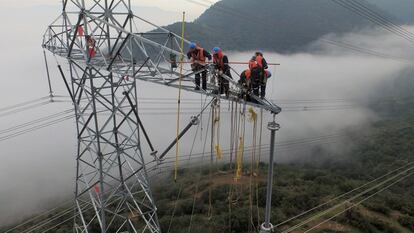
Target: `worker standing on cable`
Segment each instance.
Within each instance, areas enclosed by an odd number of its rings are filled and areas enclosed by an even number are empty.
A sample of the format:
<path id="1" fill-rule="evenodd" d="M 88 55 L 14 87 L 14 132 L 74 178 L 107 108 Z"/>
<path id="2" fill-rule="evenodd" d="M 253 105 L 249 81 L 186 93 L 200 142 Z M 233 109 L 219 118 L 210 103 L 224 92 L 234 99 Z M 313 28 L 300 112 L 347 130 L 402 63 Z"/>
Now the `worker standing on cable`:
<path id="1" fill-rule="evenodd" d="M 207 90 L 207 76 L 206 63 L 206 59 L 211 60 L 212 58 L 211 54 L 201 47 L 199 46 L 195 43 L 190 43 L 189 50 L 187 54 L 188 59 L 191 59 L 191 67 L 193 72 L 196 72 L 195 77 L 195 83 L 196 85 L 195 90 L 200 90 L 200 74 L 201 72 L 202 84 L 202 88 L 203 90 Z"/>
<path id="2" fill-rule="evenodd" d="M 230 70 L 228 57 L 223 53 L 222 49 L 218 47 L 214 47 L 213 50 L 213 62 L 215 69 L 217 72 L 218 79 L 219 91 L 220 94 L 225 94 L 227 98 L 229 95 L 229 80 L 225 78 L 232 78 L 231 76 L 231 72 Z M 226 76 L 228 77 L 224 77 L 224 75 Z"/>
<path id="3" fill-rule="evenodd" d="M 268 69 L 268 65 L 267 62 L 263 56 L 263 54 L 260 50 L 255 53 L 256 61 L 260 69 L 259 83 L 260 89 L 260 98 L 264 99 L 266 92 L 266 86 L 267 82 L 266 73 L 266 69 Z"/>

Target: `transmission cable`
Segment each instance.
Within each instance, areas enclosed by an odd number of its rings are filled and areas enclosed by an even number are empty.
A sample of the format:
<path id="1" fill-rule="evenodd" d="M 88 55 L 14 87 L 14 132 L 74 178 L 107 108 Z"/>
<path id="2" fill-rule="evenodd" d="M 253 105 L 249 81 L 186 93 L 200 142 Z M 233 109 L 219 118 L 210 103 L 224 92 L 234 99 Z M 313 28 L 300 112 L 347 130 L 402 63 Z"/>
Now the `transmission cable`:
<path id="1" fill-rule="evenodd" d="M 45 97 L 41 97 L 36 99 L 31 100 L 20 103 L 14 105 L 1 108 L 0 107 L 0 112 L 6 111 L 9 110 L 16 108 L 21 107 L 34 103 L 38 102 L 42 100 L 48 99 L 50 97 L 46 96 Z"/>
<path id="2" fill-rule="evenodd" d="M 368 193 L 371 191 L 376 189 L 393 180 L 401 175 L 406 173 L 414 169 L 414 166 L 413 166 L 389 178 L 362 192 L 328 209 L 311 217 L 300 223 L 282 232 L 285 233 L 291 232 L 308 223 L 318 218 L 323 216 L 328 213 L 338 208 L 347 203 L 351 202 L 357 198 L 363 196 L 363 195 Z"/>
<path id="3" fill-rule="evenodd" d="M 386 54 L 354 45 L 349 43 L 340 41 L 336 41 L 331 39 L 321 37 L 319 40 L 326 43 L 339 47 L 355 51 L 356 52 L 369 55 L 397 61 L 402 62 L 408 63 L 412 63 L 411 59 Z M 207 5 L 194 0 L 185 0 L 185 1 L 209 8 L 223 9 L 226 14 L 232 15 L 240 19 L 240 18 L 244 19 L 249 22 L 255 21 L 256 23 L 261 25 L 265 24 L 273 29 L 274 26 L 269 23 L 267 19 L 262 19 L 256 16 L 247 16 L 244 14 L 237 14 L 237 11 L 232 9 L 227 11 L 227 7 L 217 5 L 209 1 L 213 5 Z M 305 36 L 299 36 L 305 38 L 310 38 Z"/>
<path id="4" fill-rule="evenodd" d="M 284 225 L 289 222 L 305 215 L 315 210 L 327 205 L 348 195 L 367 186 L 392 174 L 410 165 L 414 164 L 414 162 L 409 162 L 402 166 L 391 171 L 364 184 L 347 192 L 333 198 L 328 201 L 321 204 L 308 210 L 303 212 L 275 225 L 275 227 L 278 227 Z"/>
<path id="5" fill-rule="evenodd" d="M 351 205 L 351 206 L 346 208 L 342 211 L 329 218 L 318 224 L 305 231 L 304 233 L 310 232 L 312 230 L 318 227 L 331 220 L 345 212 L 359 205 L 369 199 L 373 197 L 377 194 L 384 191 L 392 186 L 405 179 L 413 175 L 414 173 L 411 173 L 402 177 L 396 181 L 390 184 L 376 192 L 361 200 L 356 203 Z"/>
<path id="6" fill-rule="evenodd" d="M 389 20 L 386 19 L 366 6 L 361 3 L 356 2 L 351 0 L 352 1 L 336 0 L 330 0 L 333 2 L 357 14 L 362 17 L 367 19 L 375 24 L 376 24 L 388 31 L 414 44 L 414 34 L 399 26 Z"/>

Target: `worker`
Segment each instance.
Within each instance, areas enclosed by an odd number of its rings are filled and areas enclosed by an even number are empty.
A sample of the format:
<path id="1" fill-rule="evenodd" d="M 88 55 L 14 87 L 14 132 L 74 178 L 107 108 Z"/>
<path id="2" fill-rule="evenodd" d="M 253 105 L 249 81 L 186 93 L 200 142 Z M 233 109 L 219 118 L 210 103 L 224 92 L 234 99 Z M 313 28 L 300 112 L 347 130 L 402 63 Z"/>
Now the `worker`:
<path id="1" fill-rule="evenodd" d="M 96 43 L 95 39 L 91 36 L 90 35 L 86 35 L 85 37 L 87 44 L 89 57 L 92 58 L 96 55 Z"/>
<path id="2" fill-rule="evenodd" d="M 228 57 L 223 53 L 222 49 L 218 47 L 214 47 L 213 50 L 213 63 L 218 75 L 219 93 L 221 94 L 225 94 L 227 98 L 229 95 L 229 80 L 224 77 L 223 75 L 227 76 L 228 78 L 232 78 L 231 76 L 231 72 L 230 70 Z"/>
<path id="3" fill-rule="evenodd" d="M 257 102 L 255 99 L 251 98 L 253 84 L 252 81 L 252 70 L 250 69 L 246 69 L 241 73 L 239 82 L 238 83 L 242 86 L 241 91 L 239 98 L 241 98 L 247 101 L 254 102 L 256 103 Z"/>
<path id="4" fill-rule="evenodd" d="M 251 73 L 250 69 L 246 69 L 240 74 L 240 78 L 238 82 L 241 87 L 241 92 L 239 98 L 241 98 L 247 100 L 248 96 L 248 92 L 249 93 L 251 89 L 250 82 Z"/>
<path id="5" fill-rule="evenodd" d="M 259 83 L 260 89 L 260 98 L 264 99 L 266 92 L 266 85 L 267 81 L 266 74 L 266 69 L 268 69 L 268 65 L 267 62 L 263 56 L 263 54 L 261 51 L 257 51 L 255 54 L 256 60 L 258 65 L 260 69 Z"/>
<path id="6" fill-rule="evenodd" d="M 198 44 L 192 42 L 191 44 L 190 42 L 189 50 L 187 54 L 188 59 L 191 59 L 191 67 L 193 72 L 196 72 L 195 77 L 195 83 L 196 85 L 195 90 L 200 90 L 200 75 L 199 71 L 201 71 L 202 81 L 202 88 L 203 90 L 207 90 L 207 76 L 206 63 L 206 59 L 211 60 L 212 58 L 211 54 L 201 47 L 197 45 Z"/>
<path id="7" fill-rule="evenodd" d="M 255 56 L 254 56 L 250 59 L 249 64 L 249 69 L 251 74 L 250 81 L 251 84 L 250 84 L 252 92 L 255 96 L 259 96 L 260 92 L 259 94 L 260 83 L 261 71 L 262 69 L 260 65 L 257 61 L 257 57 Z"/>

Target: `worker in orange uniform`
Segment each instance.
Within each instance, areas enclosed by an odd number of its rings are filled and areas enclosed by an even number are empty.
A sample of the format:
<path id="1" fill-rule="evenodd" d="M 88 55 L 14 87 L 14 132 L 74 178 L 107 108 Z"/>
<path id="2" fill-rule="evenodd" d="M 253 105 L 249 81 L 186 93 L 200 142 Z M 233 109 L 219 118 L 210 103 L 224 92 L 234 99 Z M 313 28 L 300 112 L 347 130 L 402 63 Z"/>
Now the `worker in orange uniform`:
<path id="1" fill-rule="evenodd" d="M 252 91 L 252 78 L 251 80 L 252 74 L 252 70 L 248 69 L 245 69 L 240 75 L 240 79 L 238 83 L 242 86 L 242 90 L 239 97 L 247 101 L 252 101 L 250 95 Z"/>
<path id="2" fill-rule="evenodd" d="M 188 59 L 191 59 L 191 67 L 193 72 L 196 72 L 195 77 L 195 83 L 196 85 L 195 90 L 200 90 L 200 75 L 199 71 L 201 71 L 202 84 L 202 88 L 203 90 L 207 90 L 207 76 L 206 63 L 206 59 L 211 60 L 212 58 L 211 54 L 201 47 L 194 43 L 190 43 L 189 50 L 187 54 Z"/>
<path id="3" fill-rule="evenodd" d="M 264 98 L 266 94 L 266 83 L 267 85 L 266 70 L 268 69 L 268 65 L 267 62 L 263 56 L 263 54 L 260 50 L 255 53 L 256 61 L 260 69 L 259 83 L 260 91 L 260 98 Z"/>
<path id="4" fill-rule="evenodd" d="M 91 36 L 90 35 L 86 35 L 85 37 L 87 44 L 89 57 L 91 58 L 95 57 L 96 53 L 96 43 L 95 39 Z"/>
<path id="5" fill-rule="evenodd" d="M 250 59 L 249 64 L 250 76 L 250 83 L 251 91 L 255 96 L 259 96 L 260 92 L 259 91 L 260 85 L 260 81 L 262 69 L 260 65 L 257 60 L 257 58 L 258 57 L 254 56 Z"/>
<path id="6" fill-rule="evenodd" d="M 221 94 L 225 94 L 227 98 L 229 95 L 229 80 L 224 77 L 223 75 L 227 76 L 228 78 L 232 78 L 231 76 L 231 72 L 230 70 L 228 57 L 223 53 L 222 49 L 218 47 L 214 47 L 213 50 L 213 63 L 217 72 L 218 76 L 219 92 Z"/>

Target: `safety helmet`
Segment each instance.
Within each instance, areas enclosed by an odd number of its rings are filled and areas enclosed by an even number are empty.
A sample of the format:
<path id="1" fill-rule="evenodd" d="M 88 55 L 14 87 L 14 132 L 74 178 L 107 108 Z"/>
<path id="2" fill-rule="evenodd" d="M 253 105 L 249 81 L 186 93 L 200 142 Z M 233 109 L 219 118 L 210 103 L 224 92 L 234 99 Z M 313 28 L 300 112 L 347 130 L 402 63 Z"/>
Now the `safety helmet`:
<path id="1" fill-rule="evenodd" d="M 263 56 L 263 51 L 261 50 L 259 50 L 255 52 L 256 55 L 260 55 Z"/>
<path id="2" fill-rule="evenodd" d="M 196 43 L 192 42 L 191 42 L 189 46 L 190 49 L 195 49 L 197 47 Z"/>
<path id="3" fill-rule="evenodd" d="M 214 47 L 213 49 L 213 53 L 216 54 L 220 53 L 222 51 L 221 48 L 217 47 Z"/>

